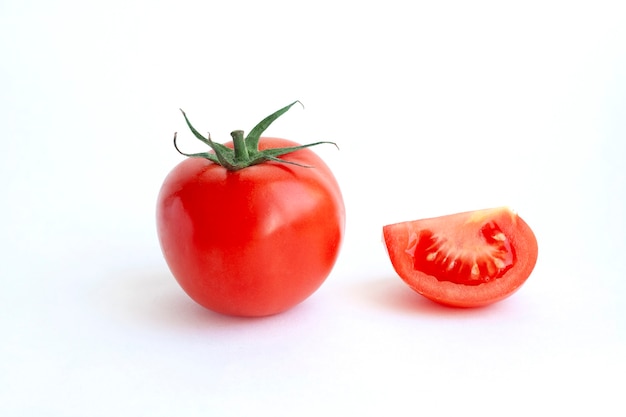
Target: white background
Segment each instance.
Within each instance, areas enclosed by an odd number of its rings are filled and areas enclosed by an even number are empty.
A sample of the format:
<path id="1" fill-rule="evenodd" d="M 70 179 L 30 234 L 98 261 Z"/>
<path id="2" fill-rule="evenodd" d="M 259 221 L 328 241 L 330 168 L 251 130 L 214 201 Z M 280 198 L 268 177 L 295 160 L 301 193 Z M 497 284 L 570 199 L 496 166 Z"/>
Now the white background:
<path id="1" fill-rule="evenodd" d="M 0 233 L 0 416 L 184 416 L 457 415 L 625 415 L 624 378 L 626 374 L 626 225 L 626 8 L 621 1 L 287 1 L 167 1 L 151 0 L 65 1 L 1 0 L 0 5 Z M 191 138 L 178 109 L 183 108 L 200 131 L 210 131 L 215 140 L 228 141 L 231 129 L 249 130 L 263 117 L 296 99 L 303 101 L 271 126 L 267 134 L 305 142 L 330 139 L 341 146 L 316 148 L 335 172 L 344 192 L 348 220 L 345 243 L 337 266 L 322 288 L 301 305 L 279 316 L 253 320 L 222 317 L 196 306 L 175 283 L 162 258 L 156 237 L 154 215 L 156 195 L 164 177 L 182 158 L 172 147 L 173 132 L 178 131 L 185 150 L 205 149 Z M 512 205 L 535 230 L 540 246 L 540 259 L 528 283 L 512 297 L 489 308 L 454 311 L 431 303 L 409 290 L 394 273 L 380 240 L 383 224 L 501 205 Z"/>

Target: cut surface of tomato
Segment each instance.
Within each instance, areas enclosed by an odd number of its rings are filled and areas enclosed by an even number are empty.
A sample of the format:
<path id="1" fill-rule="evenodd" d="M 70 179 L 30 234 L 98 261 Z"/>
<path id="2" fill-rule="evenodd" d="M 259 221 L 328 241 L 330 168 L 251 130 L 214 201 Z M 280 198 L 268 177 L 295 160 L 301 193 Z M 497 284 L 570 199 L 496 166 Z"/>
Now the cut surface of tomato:
<path id="1" fill-rule="evenodd" d="M 383 226 L 383 235 L 388 254 L 396 273 L 415 291 L 436 302 L 446 305 L 460 307 L 475 307 L 489 304 L 503 299 L 511 295 L 527 280 L 535 266 L 538 254 L 537 240 L 531 228 L 514 212 L 506 207 L 495 208 L 454 214 L 438 217 L 404 222 Z"/>

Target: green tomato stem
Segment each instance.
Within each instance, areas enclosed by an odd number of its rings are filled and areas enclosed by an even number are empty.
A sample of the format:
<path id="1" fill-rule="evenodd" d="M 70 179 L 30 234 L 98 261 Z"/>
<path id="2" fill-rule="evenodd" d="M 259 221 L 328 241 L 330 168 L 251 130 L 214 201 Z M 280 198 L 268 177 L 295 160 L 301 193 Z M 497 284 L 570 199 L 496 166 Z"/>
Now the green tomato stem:
<path id="1" fill-rule="evenodd" d="M 236 130 L 230 133 L 233 139 L 234 151 L 234 157 L 236 162 L 246 162 L 250 160 L 249 154 L 244 138 L 244 130 Z"/>
<path id="2" fill-rule="evenodd" d="M 233 140 L 233 149 L 225 145 L 213 142 L 209 135 L 205 138 L 192 126 L 184 111 L 181 111 L 188 126 L 196 138 L 210 147 L 213 152 L 207 152 L 188 154 L 181 151 L 176 144 L 176 133 L 174 137 L 174 145 L 177 151 L 183 155 L 194 158 L 203 158 L 220 165 L 230 171 L 235 171 L 266 162 L 278 162 L 307 168 L 311 167 L 283 159 L 279 157 L 292 152 L 325 143 L 337 145 L 333 142 L 324 141 L 302 145 L 288 147 L 259 150 L 259 141 L 262 133 L 278 118 L 300 101 L 295 101 L 290 104 L 269 115 L 255 126 L 245 139 L 243 130 L 236 130 L 230 133 Z"/>

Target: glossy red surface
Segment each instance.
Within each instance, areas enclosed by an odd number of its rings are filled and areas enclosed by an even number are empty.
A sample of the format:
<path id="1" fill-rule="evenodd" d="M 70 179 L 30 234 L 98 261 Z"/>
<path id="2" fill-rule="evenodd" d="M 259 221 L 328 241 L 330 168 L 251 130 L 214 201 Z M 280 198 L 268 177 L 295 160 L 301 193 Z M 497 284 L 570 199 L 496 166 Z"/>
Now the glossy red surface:
<path id="1" fill-rule="evenodd" d="M 172 273 L 189 296 L 204 307 L 224 314 L 247 316 L 263 316 L 281 312 L 303 301 L 321 285 L 330 272 L 337 258 L 343 238 L 345 221 L 345 209 L 339 186 L 326 164 L 312 150 L 305 149 L 283 156 L 283 159 L 310 167 L 271 162 L 253 166 L 237 171 L 228 171 L 223 167 L 201 158 L 188 158 L 173 169 L 164 182 L 158 198 L 157 213 L 158 234 L 164 256 Z M 272 138 L 261 138 L 260 148 L 292 146 L 293 142 Z"/>

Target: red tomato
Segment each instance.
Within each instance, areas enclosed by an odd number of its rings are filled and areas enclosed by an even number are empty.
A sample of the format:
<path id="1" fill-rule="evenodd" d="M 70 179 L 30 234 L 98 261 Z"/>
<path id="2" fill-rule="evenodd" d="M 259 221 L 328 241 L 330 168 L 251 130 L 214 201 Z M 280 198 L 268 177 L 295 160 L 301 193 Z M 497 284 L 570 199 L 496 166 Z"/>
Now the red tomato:
<path id="1" fill-rule="evenodd" d="M 280 161 L 272 160 L 232 171 L 202 157 L 186 159 L 174 168 L 166 178 L 158 196 L 157 211 L 157 230 L 163 254 L 172 273 L 185 292 L 200 305 L 222 314 L 242 316 L 263 316 L 279 313 L 301 302 L 317 290 L 329 274 L 337 258 L 344 234 L 345 210 L 340 188 L 327 165 L 310 149 L 304 148 L 282 155 Z M 258 138 L 258 151 L 296 146 L 294 142 L 275 138 Z M 233 142 L 226 147 L 233 148 Z"/>
<path id="2" fill-rule="evenodd" d="M 163 253 L 171 271 L 181 286 L 192 299 L 207 308 L 224 314 L 247 316 L 262 316 L 281 312 L 303 301 L 320 286 L 329 274 L 336 260 L 344 234 L 345 210 L 339 187 L 328 167 L 318 156 L 307 148 L 283 156 L 285 160 L 310 166 L 310 168 L 273 162 L 264 163 L 236 171 L 230 171 L 215 163 L 199 158 L 190 158 L 183 161 L 168 175 L 159 194 L 157 216 L 158 232 Z M 293 142 L 272 138 L 260 138 L 259 149 L 294 146 Z"/>
<path id="3" fill-rule="evenodd" d="M 538 252 L 537 242 L 533 231 L 518 215 L 507 208 L 502 207 L 405 222 L 384 226 L 383 233 L 388 254 L 394 268 L 399 275 L 413 290 L 434 301 L 446 305 L 458 307 L 474 307 L 486 305 L 506 298 L 516 291 L 529 277 L 536 263 Z"/>

